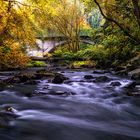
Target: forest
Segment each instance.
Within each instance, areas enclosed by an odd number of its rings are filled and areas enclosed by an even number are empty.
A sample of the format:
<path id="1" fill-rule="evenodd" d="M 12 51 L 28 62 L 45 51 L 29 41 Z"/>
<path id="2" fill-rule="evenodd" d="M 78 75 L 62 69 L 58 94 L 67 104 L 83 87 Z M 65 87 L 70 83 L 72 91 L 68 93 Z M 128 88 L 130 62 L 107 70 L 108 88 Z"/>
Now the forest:
<path id="1" fill-rule="evenodd" d="M 30 61 L 30 57 L 27 54 L 27 49 L 37 47 L 36 40 L 38 36 L 43 41 L 45 41 L 45 37 L 50 36 L 62 36 L 66 42 L 64 46 L 59 47 L 52 53 L 48 54 L 49 52 L 44 52 L 44 56 L 54 57 L 56 56 L 64 59 L 65 60 L 77 60 L 76 62 L 70 61 L 71 65 L 74 64 L 79 65 L 85 64 L 86 66 L 87 61 L 85 60 L 91 61 L 91 65 L 94 65 L 98 67 L 115 67 L 121 65 L 126 65 L 127 61 L 136 56 L 139 56 L 140 45 L 140 37 L 139 33 L 140 29 L 140 13 L 139 0 L 135 1 L 124 0 L 123 2 L 119 0 L 104 0 L 98 1 L 86 0 L 80 1 L 57 0 L 51 1 L 47 0 L 35 1 L 28 0 L 30 1 L 1 0 L 0 5 L 0 47 L 0 56 L 1 60 L 0 65 L 0 69 L 17 68 L 23 68 L 27 67 Z M 82 43 L 80 39 L 87 40 L 87 43 Z M 63 38 L 55 38 L 59 41 Z M 78 60 L 83 62 L 79 63 L 78 64 Z M 93 43 L 88 43 L 88 41 Z"/>
<path id="2" fill-rule="evenodd" d="M 140 63 L 140 0 L 0 0 L 0 140 L 7 140 L 62 140 L 136 140 L 140 139 L 140 119 Z"/>

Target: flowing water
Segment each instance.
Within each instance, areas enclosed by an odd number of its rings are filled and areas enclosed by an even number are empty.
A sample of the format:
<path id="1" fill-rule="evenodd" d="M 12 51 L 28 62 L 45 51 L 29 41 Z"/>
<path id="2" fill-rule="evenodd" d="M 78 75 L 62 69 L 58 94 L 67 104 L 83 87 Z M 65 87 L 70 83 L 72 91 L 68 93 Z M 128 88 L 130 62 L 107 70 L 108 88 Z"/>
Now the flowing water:
<path id="1" fill-rule="evenodd" d="M 85 71 L 71 71 L 66 70 L 63 74 L 67 77 L 69 77 L 71 82 L 67 82 L 63 84 L 54 84 L 50 83 L 46 80 L 40 80 L 36 86 L 30 85 L 20 84 L 13 87 L 8 87 L 0 91 L 0 105 L 1 109 L 4 105 L 9 105 L 15 108 L 19 117 L 9 122 L 9 127 L 4 128 L 0 128 L 0 140 L 136 140 L 140 139 L 140 99 L 135 97 L 131 97 L 127 96 L 124 92 L 124 86 L 131 82 L 131 81 L 126 78 L 117 77 L 112 74 L 108 73 L 104 74 L 112 79 L 112 81 L 119 81 L 122 85 L 118 87 L 114 87 L 110 86 L 110 82 L 95 83 L 90 80 L 84 79 L 84 75 L 88 75 L 99 76 L 103 74 L 93 74 L 91 70 Z M 76 93 L 75 95 L 51 95 L 45 94 L 49 91 L 60 91 Z M 24 96 L 31 92 L 34 93 L 34 97 L 30 97 Z M 36 95 L 39 91 L 43 94 Z"/>

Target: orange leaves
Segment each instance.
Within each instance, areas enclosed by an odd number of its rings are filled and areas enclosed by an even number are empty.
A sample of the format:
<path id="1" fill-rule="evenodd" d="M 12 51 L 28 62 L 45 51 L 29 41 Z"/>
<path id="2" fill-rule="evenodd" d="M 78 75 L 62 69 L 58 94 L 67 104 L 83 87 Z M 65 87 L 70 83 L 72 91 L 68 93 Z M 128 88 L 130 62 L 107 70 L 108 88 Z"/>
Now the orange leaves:
<path id="1" fill-rule="evenodd" d="M 0 51 L 0 57 L 1 59 L 0 64 L 0 68 L 24 68 L 27 64 L 29 60 L 27 56 L 23 54 L 18 44 L 19 43 L 13 43 L 10 47 L 10 51 L 6 52 L 7 53 Z"/>

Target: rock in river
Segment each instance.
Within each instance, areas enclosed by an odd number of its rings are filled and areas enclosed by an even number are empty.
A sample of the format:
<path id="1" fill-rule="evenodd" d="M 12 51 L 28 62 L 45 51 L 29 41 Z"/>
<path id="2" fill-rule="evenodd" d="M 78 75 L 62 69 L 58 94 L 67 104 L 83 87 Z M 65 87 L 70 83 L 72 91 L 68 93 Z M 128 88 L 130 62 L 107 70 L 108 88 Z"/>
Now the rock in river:
<path id="1" fill-rule="evenodd" d="M 76 94 L 72 92 L 62 91 L 51 91 L 47 94 L 54 95 L 66 95 L 66 96 L 70 95 L 74 95 Z"/>
<path id="2" fill-rule="evenodd" d="M 134 81 L 136 82 L 132 82 L 124 87 L 126 91 L 126 94 L 129 96 L 139 96 L 140 98 L 140 81 Z"/>
<path id="3" fill-rule="evenodd" d="M 138 68 L 128 73 L 128 75 L 132 76 L 131 77 L 131 79 L 136 80 L 140 80 L 140 68 Z"/>
<path id="4" fill-rule="evenodd" d="M 20 116 L 16 114 L 16 110 L 13 108 L 9 106 L 5 106 L 7 107 L 2 108 L 0 112 L 0 127 L 8 127 L 9 126 L 9 122 L 14 120 L 18 117 Z"/>
<path id="5" fill-rule="evenodd" d="M 110 85 L 115 87 L 116 86 L 121 86 L 121 83 L 117 81 L 113 82 L 112 81 Z"/>
<path id="6" fill-rule="evenodd" d="M 84 78 L 87 79 L 92 79 L 95 78 L 91 75 L 85 75 Z"/>
<path id="7" fill-rule="evenodd" d="M 52 83 L 59 84 L 63 83 L 66 79 L 67 80 L 69 79 L 67 78 L 63 75 L 58 73 L 57 72 L 52 80 Z"/>
<path id="8" fill-rule="evenodd" d="M 97 78 L 93 81 L 96 82 L 108 82 L 112 80 L 108 77 L 106 76 L 98 76 L 100 77 L 95 77 Z"/>
<path id="9" fill-rule="evenodd" d="M 109 70 L 94 70 L 93 73 L 96 74 L 104 74 L 109 72 Z"/>
<path id="10" fill-rule="evenodd" d="M 51 95 L 60 96 L 64 96 L 75 95 L 76 93 L 68 91 L 62 91 L 60 90 L 58 91 L 51 90 L 47 92 L 42 91 L 44 92 L 38 92 L 33 94 L 33 96 L 38 96 Z"/>

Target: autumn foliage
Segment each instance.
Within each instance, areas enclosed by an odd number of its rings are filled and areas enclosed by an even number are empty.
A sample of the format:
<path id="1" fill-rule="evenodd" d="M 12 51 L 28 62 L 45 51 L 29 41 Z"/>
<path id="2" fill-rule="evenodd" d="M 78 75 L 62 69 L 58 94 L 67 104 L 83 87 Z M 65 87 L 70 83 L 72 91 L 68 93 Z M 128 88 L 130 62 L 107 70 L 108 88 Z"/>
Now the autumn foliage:
<path id="1" fill-rule="evenodd" d="M 9 48 L 1 47 L 0 48 L 0 60 L 1 58 L 0 65 L 0 69 L 8 69 L 6 68 L 12 69 L 10 68 L 14 69 L 19 68 L 24 68 L 27 64 L 29 60 L 29 59 L 21 50 L 18 44 L 19 43 L 13 43 Z"/>

